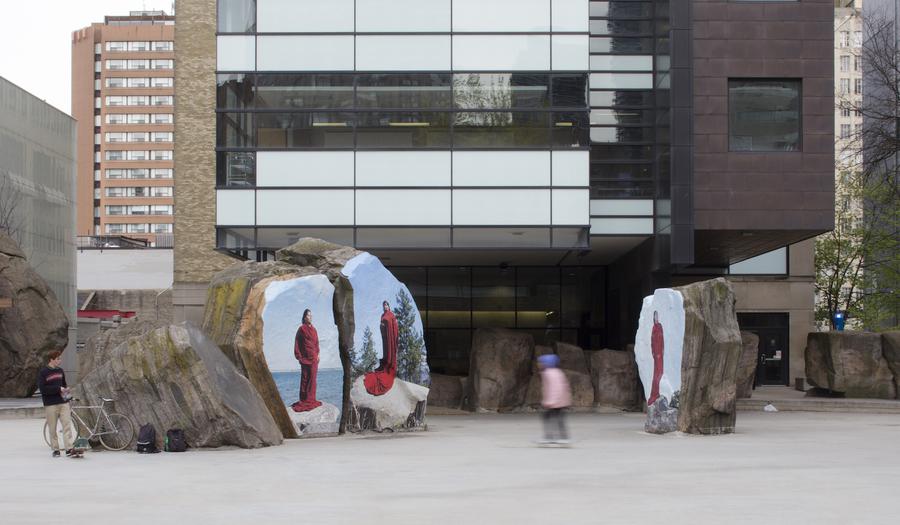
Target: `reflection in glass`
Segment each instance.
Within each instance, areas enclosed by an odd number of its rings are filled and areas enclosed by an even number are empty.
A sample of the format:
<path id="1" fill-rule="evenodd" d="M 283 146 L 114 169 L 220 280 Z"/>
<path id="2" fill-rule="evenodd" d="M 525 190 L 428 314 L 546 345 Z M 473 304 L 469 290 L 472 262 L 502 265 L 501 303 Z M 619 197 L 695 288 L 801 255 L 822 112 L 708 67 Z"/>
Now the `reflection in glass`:
<path id="1" fill-rule="evenodd" d="M 792 80 L 729 80 L 729 143 L 730 151 L 797 151 L 800 146 L 800 82 Z"/>
<path id="2" fill-rule="evenodd" d="M 353 113 L 318 112 L 310 113 L 257 113 L 258 128 L 257 132 L 259 148 L 304 148 L 315 147 L 338 148 L 349 148 L 353 146 Z"/>
<path id="3" fill-rule="evenodd" d="M 453 92 L 454 102 L 457 108 L 470 109 L 525 108 L 541 108 L 549 106 L 548 76 L 504 73 L 500 74 L 489 74 L 472 73 L 468 74 L 454 74 L 453 79 Z"/>
<path id="4" fill-rule="evenodd" d="M 649 20 L 590 20 L 590 31 L 591 35 L 612 35 L 616 36 L 621 35 L 648 35 L 652 34 L 653 28 L 653 22 Z"/>
<path id="5" fill-rule="evenodd" d="M 253 101 L 253 86 L 252 75 L 240 74 L 219 74 L 217 77 L 217 108 L 240 109 L 246 109 L 252 107 Z"/>
<path id="6" fill-rule="evenodd" d="M 472 305 L 473 327 L 499 327 L 514 328 L 516 320 L 515 275 L 515 268 L 485 268 L 477 267 L 472 269 Z"/>
<path id="7" fill-rule="evenodd" d="M 599 164 L 595 163 L 590 165 L 590 177 L 591 181 L 608 180 L 646 180 L 652 177 L 651 164 Z"/>
<path id="8" fill-rule="evenodd" d="M 590 53 L 623 53 L 627 54 L 632 53 L 636 54 L 653 52 L 653 40 L 649 38 L 621 37 L 590 37 Z"/>
<path id="9" fill-rule="evenodd" d="M 441 328 L 448 327 L 467 328 L 471 326 L 471 292 L 470 267 L 449 267 L 447 268 L 430 268 L 428 272 L 428 322 L 429 328 Z"/>
<path id="10" fill-rule="evenodd" d="M 469 353 L 472 342 L 472 329 L 436 329 L 428 328 L 425 334 L 425 341 L 427 349 L 427 358 L 430 370 L 434 374 L 443 374 L 457 376 L 467 375 L 469 370 Z M 468 320 L 468 310 L 466 316 Z"/>
<path id="11" fill-rule="evenodd" d="M 617 160 L 651 160 L 653 157 L 653 147 L 648 145 L 644 146 L 629 146 L 600 144 L 596 144 L 591 147 L 590 156 L 590 161 Z"/>
<path id="12" fill-rule="evenodd" d="M 654 184 L 652 180 L 647 181 L 604 181 L 592 182 L 590 190 L 590 198 L 594 199 L 615 198 L 650 198 L 654 197 Z"/>
<path id="13" fill-rule="evenodd" d="M 256 31 L 256 0 L 218 0 L 218 31 L 225 33 L 250 33 Z"/>
<path id="14" fill-rule="evenodd" d="M 353 79 L 352 75 L 330 74 L 308 74 L 276 75 L 260 74 L 257 78 L 256 104 L 258 108 L 284 108 L 309 109 L 348 108 L 353 106 Z"/>
<path id="15" fill-rule="evenodd" d="M 541 112 L 460 112 L 455 114 L 454 129 L 454 146 L 461 147 L 501 148 L 508 147 L 535 147 L 546 146 L 549 140 L 549 114 Z"/>
<path id="16" fill-rule="evenodd" d="M 217 113 L 217 146 L 222 147 L 248 148 L 254 146 L 253 133 L 253 113 Z"/>
<path id="17" fill-rule="evenodd" d="M 218 248 L 237 249 L 250 249 L 255 248 L 256 244 L 254 239 L 255 233 L 253 228 L 217 228 L 217 239 L 216 244 Z"/>
<path id="18" fill-rule="evenodd" d="M 653 128 L 631 127 L 592 127 L 590 130 L 590 137 L 592 142 L 604 142 L 608 143 L 617 142 L 651 142 L 653 139 Z"/>
<path id="19" fill-rule="evenodd" d="M 590 124 L 595 125 L 641 124 L 653 124 L 653 112 L 634 109 L 592 109 L 590 112 Z"/>
<path id="20" fill-rule="evenodd" d="M 450 148 L 451 137 L 450 132 L 450 114 L 445 112 L 405 112 L 399 113 L 361 112 L 358 116 L 357 147 L 362 148 Z"/>
<path id="21" fill-rule="evenodd" d="M 533 268 L 523 267 L 517 269 L 516 301 L 517 311 L 516 315 L 517 327 L 522 328 L 559 328 L 561 316 L 560 305 L 560 299 L 559 268 L 545 267 Z"/>
<path id="22" fill-rule="evenodd" d="M 251 152 L 219 152 L 217 155 L 217 185 L 227 187 L 255 187 L 255 153 Z"/>
<path id="23" fill-rule="evenodd" d="M 652 4 L 648 2 L 641 2 L 615 0 L 607 2 L 599 1 L 590 2 L 590 16 L 593 17 L 647 18 L 652 16 Z"/>
<path id="24" fill-rule="evenodd" d="M 588 90 L 587 75 L 557 75 L 552 78 L 552 105 L 555 107 L 564 107 L 583 108 L 587 106 L 587 96 Z"/>
<path id="25" fill-rule="evenodd" d="M 590 145 L 589 134 L 589 128 L 587 115 L 583 112 L 569 112 L 565 113 L 554 113 L 552 121 L 552 132 L 553 146 L 560 147 L 578 147 Z"/>
<path id="26" fill-rule="evenodd" d="M 452 94 L 449 74 L 371 74 L 373 75 L 358 75 L 357 99 L 356 103 L 358 107 L 383 109 L 406 108 L 414 109 L 433 108 L 450 108 L 452 104 Z"/>
<path id="27" fill-rule="evenodd" d="M 653 106 L 653 91 L 590 91 L 590 105 L 595 107 L 598 106 Z"/>

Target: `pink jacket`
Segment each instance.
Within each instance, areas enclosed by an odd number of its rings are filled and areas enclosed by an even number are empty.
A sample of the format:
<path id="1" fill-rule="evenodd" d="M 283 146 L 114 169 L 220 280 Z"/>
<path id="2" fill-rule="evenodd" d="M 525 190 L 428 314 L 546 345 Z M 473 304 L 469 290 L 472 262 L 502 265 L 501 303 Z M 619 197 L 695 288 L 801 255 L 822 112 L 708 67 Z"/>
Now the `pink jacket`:
<path id="1" fill-rule="evenodd" d="M 541 371 L 542 389 L 542 406 L 545 408 L 564 408 L 571 405 L 571 393 L 568 381 L 563 371 L 558 368 L 547 368 Z"/>

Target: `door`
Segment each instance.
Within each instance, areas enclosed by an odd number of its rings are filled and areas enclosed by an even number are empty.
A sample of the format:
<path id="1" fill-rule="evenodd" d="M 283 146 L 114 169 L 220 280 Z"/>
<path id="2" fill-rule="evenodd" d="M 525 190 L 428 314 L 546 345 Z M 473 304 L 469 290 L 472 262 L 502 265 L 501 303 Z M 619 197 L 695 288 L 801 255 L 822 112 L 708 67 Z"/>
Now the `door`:
<path id="1" fill-rule="evenodd" d="M 789 370 L 789 313 L 737 313 L 738 321 L 741 330 L 755 333 L 759 337 L 758 358 L 758 364 L 756 374 L 756 385 L 790 385 Z"/>

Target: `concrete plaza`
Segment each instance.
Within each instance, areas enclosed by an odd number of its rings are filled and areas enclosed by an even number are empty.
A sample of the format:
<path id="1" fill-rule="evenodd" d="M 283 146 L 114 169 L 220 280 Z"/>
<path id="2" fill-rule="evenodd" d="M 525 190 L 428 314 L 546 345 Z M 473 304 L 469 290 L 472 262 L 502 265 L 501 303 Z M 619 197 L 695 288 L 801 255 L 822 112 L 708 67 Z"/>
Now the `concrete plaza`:
<path id="1" fill-rule="evenodd" d="M 428 432 L 389 436 L 377 435 L 287 441 L 284 446 L 258 450 L 225 449 L 139 455 L 135 453 L 89 452 L 83 460 L 52 459 L 41 437 L 41 419 L 0 420 L 0 522 L 7 524 L 44 523 L 301 523 L 464 523 L 666 523 L 765 523 L 804 524 L 897 523 L 896 491 L 900 484 L 900 418 L 896 414 L 792 413 L 739 412 L 737 434 L 712 437 L 643 434 L 641 414 L 575 414 L 569 419 L 576 442 L 571 449 L 538 448 L 531 443 L 540 429 L 537 415 L 490 415 L 430 416 Z"/>

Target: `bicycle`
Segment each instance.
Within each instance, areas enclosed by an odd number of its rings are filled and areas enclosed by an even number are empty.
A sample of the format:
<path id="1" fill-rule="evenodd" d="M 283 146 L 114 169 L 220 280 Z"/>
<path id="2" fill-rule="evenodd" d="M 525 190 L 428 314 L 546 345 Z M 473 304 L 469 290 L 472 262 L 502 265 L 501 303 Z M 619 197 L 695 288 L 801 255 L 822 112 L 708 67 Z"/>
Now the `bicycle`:
<path id="1" fill-rule="evenodd" d="M 82 430 L 88 431 L 90 435 L 84 436 L 88 441 L 97 438 L 103 447 L 111 451 L 120 451 L 128 447 L 134 438 L 134 425 L 128 417 L 119 413 L 107 412 L 105 408 L 107 403 L 113 403 L 112 399 L 102 398 L 101 406 L 93 405 L 71 406 L 72 422 L 75 429 L 76 439 L 82 436 Z M 92 428 L 85 420 L 77 411 L 88 412 L 96 418 Z M 45 422 L 43 435 L 46 443 L 51 446 L 49 425 Z M 60 430 L 63 430 L 60 423 Z"/>

